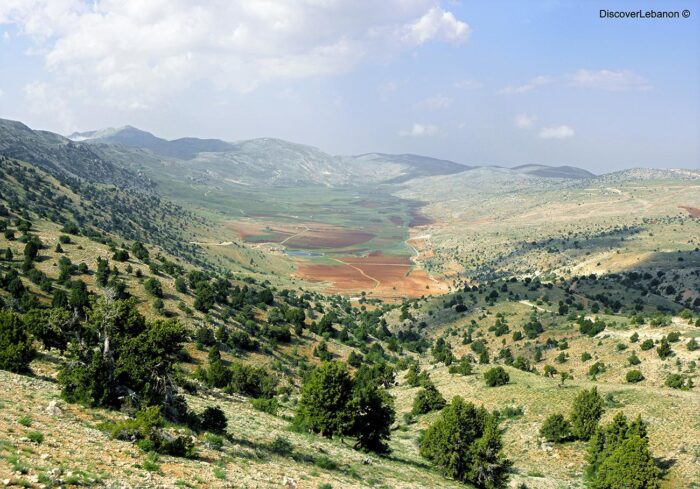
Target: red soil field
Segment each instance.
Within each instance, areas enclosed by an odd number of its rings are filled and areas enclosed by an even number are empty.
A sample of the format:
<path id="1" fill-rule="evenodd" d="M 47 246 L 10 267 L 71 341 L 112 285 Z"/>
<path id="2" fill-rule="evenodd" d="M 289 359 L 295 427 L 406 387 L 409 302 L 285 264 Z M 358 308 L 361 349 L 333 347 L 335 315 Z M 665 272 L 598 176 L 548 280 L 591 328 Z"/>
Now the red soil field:
<path id="1" fill-rule="evenodd" d="M 700 218 L 700 208 L 696 208 L 687 206 L 679 206 L 679 208 L 681 208 L 687 211 L 691 217 L 696 218 Z"/>
<path id="2" fill-rule="evenodd" d="M 330 229 L 313 229 L 306 231 L 293 238 L 285 242 L 285 245 L 291 248 L 318 249 L 328 249 L 343 248 L 360 244 L 368 241 L 376 235 L 367 232 L 356 230 Z"/>
<path id="3" fill-rule="evenodd" d="M 419 226 L 432 224 L 434 221 L 428 217 L 424 215 L 417 209 L 414 208 L 410 210 L 411 220 L 408 225 L 410 227 L 415 227 Z"/>
<path id="4" fill-rule="evenodd" d="M 399 299 L 403 297 L 419 297 L 423 295 L 441 293 L 446 290 L 445 285 L 432 279 L 422 270 L 415 268 L 407 256 L 386 256 L 377 251 L 369 255 L 361 257 L 353 256 L 340 257 L 336 259 L 338 265 L 326 265 L 312 264 L 304 260 L 298 260 L 298 275 L 305 280 L 330 283 L 327 292 L 334 293 L 357 293 L 365 290 L 370 296 L 388 299 Z"/>
<path id="5" fill-rule="evenodd" d="M 277 243 L 281 243 L 290 248 L 315 249 L 329 249 L 344 248 L 364 243 L 374 238 L 374 234 L 359 230 L 348 229 L 321 223 L 311 222 L 302 222 L 297 224 L 256 222 L 252 221 L 233 221 L 227 224 L 243 239 L 249 241 L 263 241 Z"/>

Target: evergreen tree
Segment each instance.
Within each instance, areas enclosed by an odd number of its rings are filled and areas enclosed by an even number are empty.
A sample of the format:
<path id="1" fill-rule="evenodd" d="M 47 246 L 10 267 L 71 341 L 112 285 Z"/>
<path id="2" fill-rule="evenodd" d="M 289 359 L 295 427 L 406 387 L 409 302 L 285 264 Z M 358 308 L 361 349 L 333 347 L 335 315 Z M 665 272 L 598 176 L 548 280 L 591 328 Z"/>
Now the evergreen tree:
<path id="1" fill-rule="evenodd" d="M 596 430 L 599 421 L 603 413 L 603 398 L 598 394 L 597 389 L 594 387 L 589 390 L 582 391 L 574 398 L 570 420 L 573 435 L 580 440 L 589 440 Z"/>
<path id="2" fill-rule="evenodd" d="M 587 472 L 589 479 L 589 486 L 593 489 L 615 489 L 619 488 L 640 489 L 658 489 L 660 476 L 648 448 L 648 437 L 646 427 L 640 417 L 629 424 L 623 413 L 618 413 L 614 418 L 611 423 L 604 427 L 598 428 L 589 443 Z"/>
<path id="3" fill-rule="evenodd" d="M 546 441 L 553 442 L 561 442 L 571 438 L 571 426 L 568 420 L 561 414 L 553 414 L 546 419 L 540 430 L 540 434 Z"/>
<path id="4" fill-rule="evenodd" d="M 108 282 L 110 273 L 109 264 L 107 260 L 98 257 L 96 274 L 95 277 L 97 284 L 102 287 L 106 287 Z"/>
<path id="5" fill-rule="evenodd" d="M 35 356 L 36 352 L 32 345 L 32 339 L 20 317 L 16 314 L 10 311 L 4 310 L 0 312 L 0 369 L 15 372 L 22 372 L 27 370 L 32 360 Z"/>
<path id="6" fill-rule="evenodd" d="M 211 347 L 208 354 L 209 365 L 206 374 L 206 384 L 212 387 L 222 388 L 229 384 L 231 377 L 231 371 L 223 364 L 219 350 L 215 347 Z"/>
<path id="7" fill-rule="evenodd" d="M 163 298 L 164 295 L 161 282 L 155 278 L 148 278 L 144 283 L 144 287 L 147 292 L 157 298 Z"/>
<path id="8" fill-rule="evenodd" d="M 510 379 L 509 375 L 502 367 L 498 366 L 491 369 L 484 373 L 484 377 L 486 382 L 486 385 L 490 387 L 495 387 L 505 385 L 509 383 Z"/>
<path id="9" fill-rule="evenodd" d="M 447 476 L 463 482 L 469 482 L 480 488 L 495 489 L 505 487 L 511 462 L 503 456 L 501 436 L 496 415 L 488 413 L 483 407 L 477 408 L 471 403 L 467 403 L 461 397 L 457 396 L 452 399 L 451 404 L 444 409 L 437 420 L 426 431 L 420 445 L 420 454 L 438 466 Z"/>
<path id="10" fill-rule="evenodd" d="M 381 385 L 381 377 L 377 376 L 369 367 L 361 367 L 356 374 L 354 381 L 353 396 L 349 406 L 352 416 L 352 421 L 347 434 L 358 438 L 355 447 L 382 453 L 389 450 L 386 442 L 390 437 L 390 428 L 395 420 L 394 400 Z"/>
<path id="11" fill-rule="evenodd" d="M 337 434 L 341 434 L 347 431 L 352 421 L 349 404 L 353 394 L 352 381 L 344 364 L 339 362 L 324 362 L 313 370 L 303 384 L 301 391 L 301 398 L 297 407 L 297 421 L 300 425 L 329 438 Z"/>
<path id="12" fill-rule="evenodd" d="M 417 393 L 412 406 L 412 414 L 417 415 L 424 414 L 442 409 L 445 406 L 446 402 L 442 395 L 431 381 L 428 381 L 423 383 L 423 388 Z"/>

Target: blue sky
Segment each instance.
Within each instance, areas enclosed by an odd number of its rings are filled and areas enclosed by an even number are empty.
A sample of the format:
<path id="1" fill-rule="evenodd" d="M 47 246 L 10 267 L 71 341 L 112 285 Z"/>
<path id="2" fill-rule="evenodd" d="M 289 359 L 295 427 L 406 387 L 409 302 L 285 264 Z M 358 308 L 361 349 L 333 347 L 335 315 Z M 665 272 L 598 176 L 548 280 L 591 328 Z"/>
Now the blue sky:
<path id="1" fill-rule="evenodd" d="M 314 145 L 331 153 L 414 152 L 471 164 L 570 164 L 601 172 L 632 166 L 700 168 L 700 1 L 612 2 L 371 0 L 209 0 L 195 3 L 182 0 L 100 0 L 94 4 L 75 0 L 7 0 L 0 5 L 0 117 L 18 119 L 32 126 L 62 133 L 130 124 L 169 138 L 196 136 L 233 140 L 270 136 Z M 600 19 L 599 8 L 617 11 L 640 9 L 692 12 L 688 19 Z"/>

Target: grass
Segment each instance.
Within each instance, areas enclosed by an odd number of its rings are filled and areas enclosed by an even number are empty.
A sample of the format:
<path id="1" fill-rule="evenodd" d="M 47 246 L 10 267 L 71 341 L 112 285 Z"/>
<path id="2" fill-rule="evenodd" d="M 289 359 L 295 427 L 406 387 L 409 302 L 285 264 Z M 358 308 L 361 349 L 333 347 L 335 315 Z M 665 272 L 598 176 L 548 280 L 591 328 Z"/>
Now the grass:
<path id="1" fill-rule="evenodd" d="M 37 444 L 41 444 L 44 440 L 44 434 L 38 431 L 29 431 L 26 436 L 32 442 Z"/>
<path id="2" fill-rule="evenodd" d="M 29 416 L 24 415 L 16 421 L 23 426 L 28 427 L 30 427 L 32 423 L 32 418 Z"/>

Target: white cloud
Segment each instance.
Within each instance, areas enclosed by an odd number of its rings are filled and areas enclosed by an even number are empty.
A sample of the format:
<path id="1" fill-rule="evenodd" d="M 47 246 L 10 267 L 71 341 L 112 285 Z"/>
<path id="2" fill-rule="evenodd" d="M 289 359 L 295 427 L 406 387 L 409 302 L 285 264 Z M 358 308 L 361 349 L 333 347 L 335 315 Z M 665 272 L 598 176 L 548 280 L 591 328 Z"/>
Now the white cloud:
<path id="1" fill-rule="evenodd" d="M 594 71 L 581 69 L 567 76 L 572 85 L 578 87 L 599 89 L 611 91 L 642 90 L 648 90 L 652 88 L 651 83 L 645 78 L 635 73 L 628 70 L 619 71 L 605 70 Z"/>
<path id="2" fill-rule="evenodd" d="M 418 103 L 418 107 L 421 108 L 433 110 L 445 109 L 450 107 L 453 103 L 453 99 L 447 96 L 440 94 L 436 95 L 428 98 Z"/>
<path id="3" fill-rule="evenodd" d="M 652 85 L 645 77 L 628 70 L 600 70 L 596 71 L 584 69 L 580 69 L 574 72 L 557 76 L 539 76 L 522 85 L 510 85 L 500 89 L 499 94 L 519 94 L 529 92 L 541 86 L 553 84 L 566 84 L 573 87 L 597 89 L 611 91 L 638 91 L 651 89 Z"/>
<path id="4" fill-rule="evenodd" d="M 568 138 L 573 137 L 575 133 L 573 129 L 566 125 L 561 125 L 557 126 L 551 126 L 542 128 L 539 133 L 539 137 L 543 139 L 564 139 Z"/>
<path id="5" fill-rule="evenodd" d="M 500 94 L 516 94 L 528 92 L 540 86 L 541 86 L 553 83 L 555 80 L 554 78 L 547 76 L 539 76 L 534 78 L 525 84 L 517 86 L 509 85 L 500 90 Z"/>
<path id="6" fill-rule="evenodd" d="M 66 100 L 49 85 L 45 83 L 36 81 L 28 84 L 24 86 L 25 96 L 28 102 L 29 111 L 55 120 L 61 130 L 65 133 L 71 132 L 76 129 L 73 118 L 73 115 Z"/>
<path id="7" fill-rule="evenodd" d="M 517 114 L 514 118 L 514 123 L 517 128 L 522 129 L 527 129 L 532 127 L 534 123 L 537 119 L 537 117 L 529 115 L 525 113 L 520 113 L 522 114 Z"/>
<path id="8" fill-rule="evenodd" d="M 30 36 L 36 44 L 32 51 L 44 57 L 47 68 L 64 91 L 81 100 L 91 96 L 98 102 L 125 108 L 150 105 L 169 93 L 176 92 L 202 80 L 210 81 L 216 88 L 249 91 L 268 81 L 331 75 L 347 72 L 369 59 L 382 59 L 430 42 L 461 43 L 469 37 L 469 26 L 431 0 L 258 0 L 204 0 L 197 2 L 185 0 L 95 0 L 3 0 L 0 4 L 0 24 L 14 24 L 21 35 Z"/>
<path id="9" fill-rule="evenodd" d="M 482 83 L 477 80 L 467 79 L 459 80 L 454 83 L 455 88 L 466 90 L 474 90 L 482 87 Z"/>
<path id="10" fill-rule="evenodd" d="M 414 123 L 410 130 L 404 130 L 399 132 L 399 136 L 407 136 L 418 137 L 431 136 L 437 134 L 439 130 L 438 126 L 431 124 Z"/>
<path id="11" fill-rule="evenodd" d="M 435 39 L 447 42 L 458 43 L 466 41 L 470 34 L 471 29 L 467 23 L 459 20 L 450 12 L 438 7 L 433 7 L 419 19 L 414 23 L 407 26 L 404 38 L 408 41 L 418 44 L 423 44 L 428 41 Z"/>

